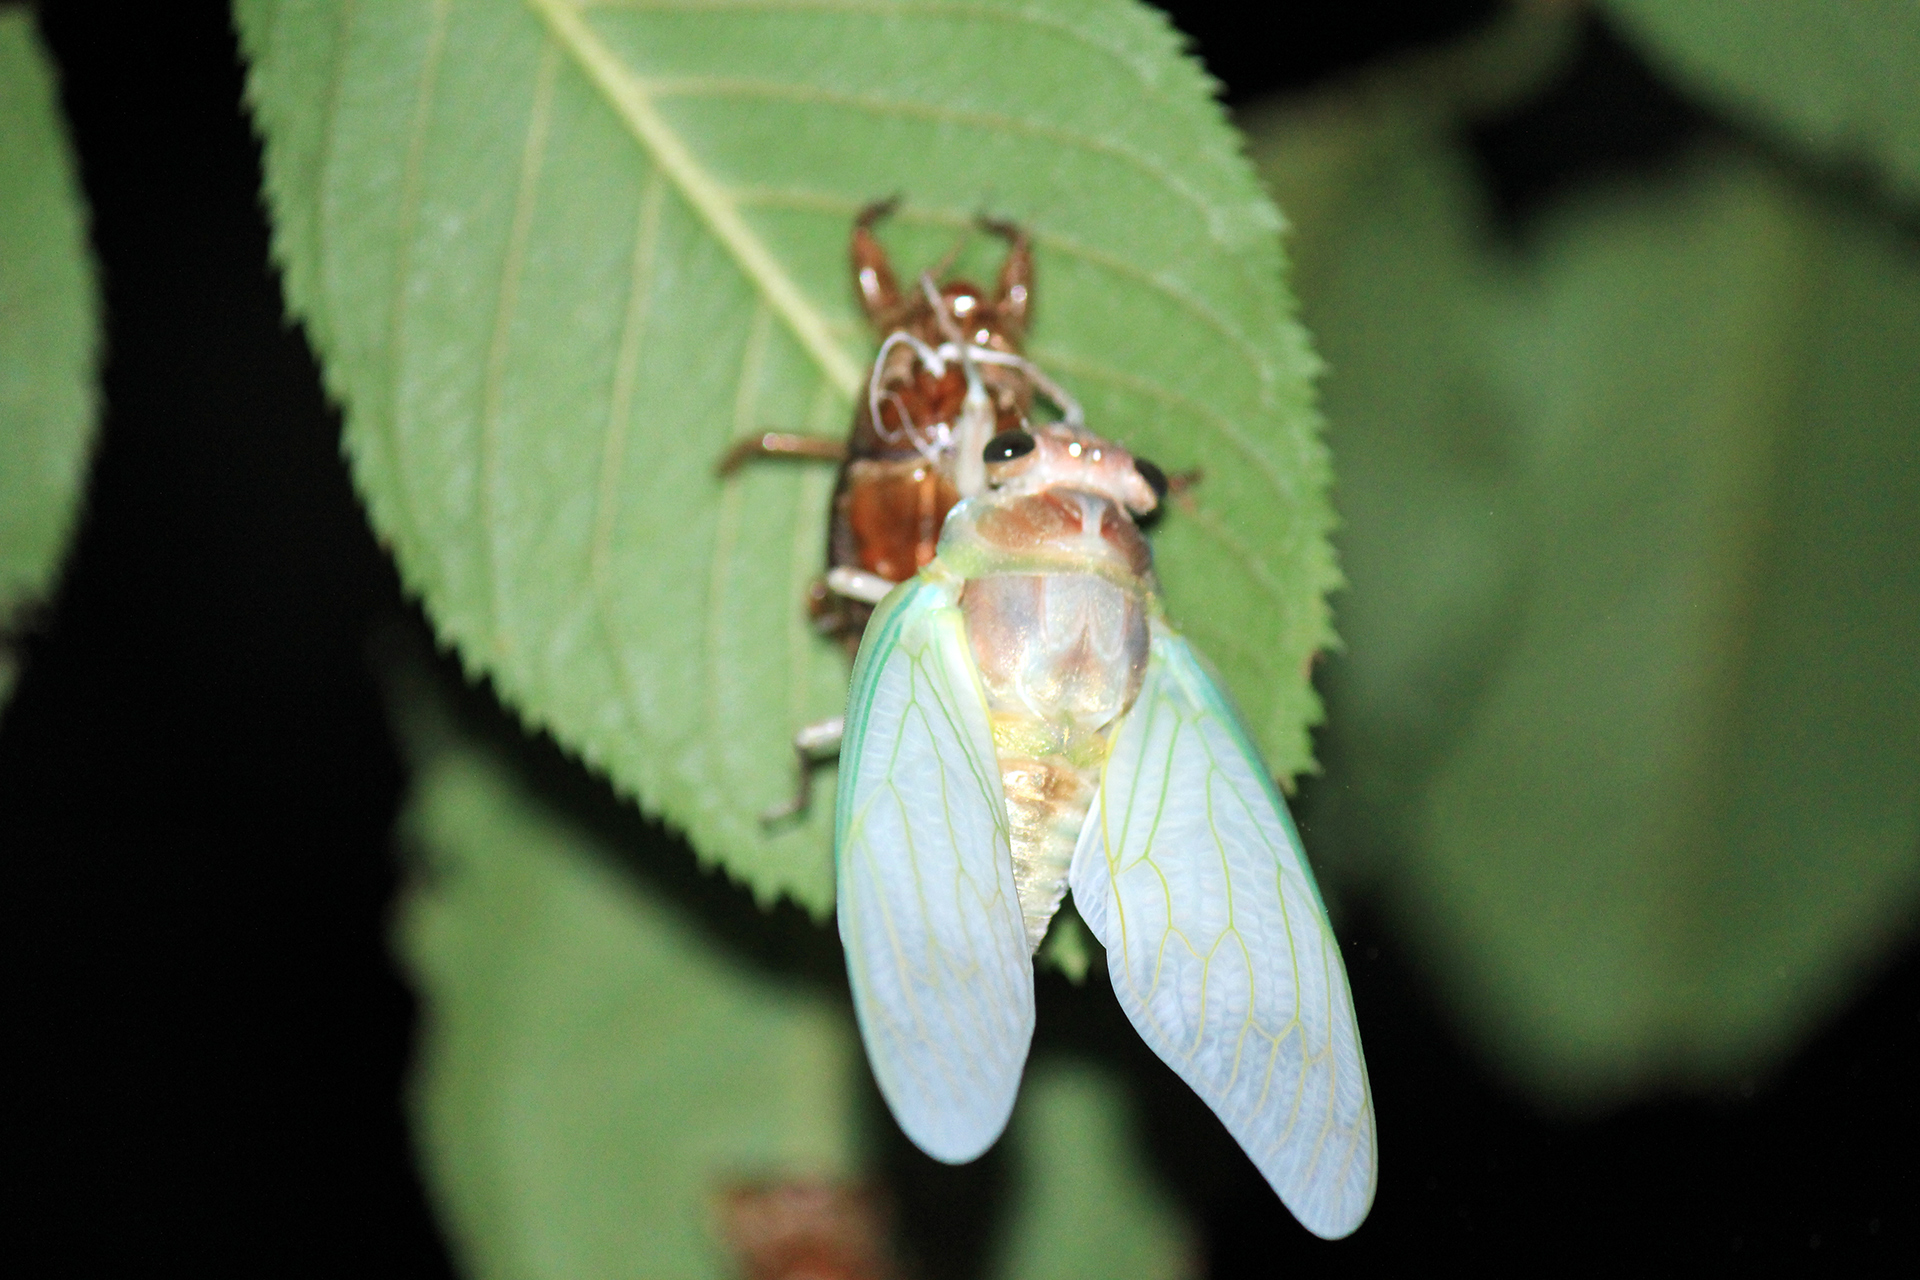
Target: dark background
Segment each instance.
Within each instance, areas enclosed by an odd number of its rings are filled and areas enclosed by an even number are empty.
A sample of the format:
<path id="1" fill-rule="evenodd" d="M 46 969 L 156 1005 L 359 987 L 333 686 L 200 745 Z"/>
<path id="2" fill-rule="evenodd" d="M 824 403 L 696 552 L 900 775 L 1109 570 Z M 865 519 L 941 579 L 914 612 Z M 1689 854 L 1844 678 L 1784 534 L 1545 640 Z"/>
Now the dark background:
<path id="1" fill-rule="evenodd" d="M 10 1200 L 16 1254 L 31 1274 L 449 1275 L 449 1262 L 408 1155 L 400 1101 L 414 1008 L 389 956 L 386 929 L 397 877 L 389 836 L 403 781 L 366 654 L 371 632 L 412 612 L 358 509 L 338 453 L 338 425 L 302 337 L 284 321 L 259 201 L 258 151 L 240 107 L 241 75 L 224 5 L 51 3 L 41 7 L 92 215 L 105 306 L 104 427 L 87 506 L 61 592 L 24 638 L 25 675 L 0 727 L 0 825 L 16 1070 L 9 1128 L 19 1190 Z M 1920 1266 L 1919 949 L 1910 946 L 1753 1096 L 1643 1104 L 1594 1124 L 1546 1119 L 1504 1089 L 1451 1033 L 1408 955 L 1364 917 L 1351 921 L 1353 970 L 1383 1126 L 1383 1182 L 1373 1217 L 1351 1242 L 1327 1247 L 1306 1237 L 1197 1106 L 1158 1106 L 1150 1137 L 1183 1163 L 1215 1276 L 1395 1272 L 1453 1262 L 1579 1272 L 1637 1265 L 1889 1272 Z M 1499 205 L 1519 227 L 1545 196 L 1609 171 L 1652 163 L 1696 130 L 1723 128 L 1687 105 L 1598 24 L 1557 88 L 1472 140 Z M 1175 6 L 1235 103 L 1472 28 L 1492 4 L 1329 5 L 1316 39 L 1282 6 L 1251 22 L 1227 6 Z M 942 1190 L 937 1177 L 908 1174 L 907 1211 Z M 1049 979 L 1042 1005 L 1069 1001 Z"/>

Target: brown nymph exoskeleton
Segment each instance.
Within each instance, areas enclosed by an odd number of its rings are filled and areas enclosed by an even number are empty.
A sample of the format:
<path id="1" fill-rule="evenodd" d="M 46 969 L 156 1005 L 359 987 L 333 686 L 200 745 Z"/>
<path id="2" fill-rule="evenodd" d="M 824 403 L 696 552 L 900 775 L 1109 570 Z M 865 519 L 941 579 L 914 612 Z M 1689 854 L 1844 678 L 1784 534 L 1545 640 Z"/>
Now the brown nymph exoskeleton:
<path id="1" fill-rule="evenodd" d="M 903 291 L 871 227 L 896 207 L 892 199 L 867 206 L 854 221 L 850 253 L 855 291 L 881 342 L 846 441 L 770 432 L 738 443 L 719 464 L 723 476 L 755 457 L 793 457 L 840 462 L 827 547 L 827 572 L 812 590 L 808 609 L 822 632 L 840 640 L 852 655 L 878 598 L 932 559 L 945 514 L 959 498 L 979 491 L 985 480 L 979 452 L 994 434 L 1026 426 L 1036 391 L 1054 403 L 1068 422 L 1080 422 L 1079 406 L 1021 354 L 1031 299 L 1032 259 L 1026 235 L 1012 223 L 983 219 L 980 225 L 1010 245 L 992 295 L 965 279 L 938 283 L 938 273 L 923 273 L 911 290 Z"/>
<path id="2" fill-rule="evenodd" d="M 876 1191 L 854 1184 L 796 1178 L 788 1180 L 748 1181 L 727 1186 L 714 1198 L 715 1228 L 734 1259 L 741 1280 L 894 1280 L 898 1273 L 888 1238 L 888 1215 Z"/>
<path id="3" fill-rule="evenodd" d="M 1036 396 L 1043 397 L 1073 426 L 1083 421 L 1079 405 L 1021 353 L 1032 299 L 1033 260 L 1025 232 L 1012 223 L 982 218 L 980 227 L 1008 242 L 1008 250 L 991 293 L 963 279 L 940 282 L 946 268 L 921 274 L 913 288 L 903 290 L 872 227 L 897 204 L 892 199 L 867 206 L 854 221 L 849 255 L 856 294 L 881 341 L 846 441 L 770 432 L 742 441 L 727 453 L 718 467 L 723 477 L 754 458 L 783 457 L 840 462 L 830 520 L 826 573 L 812 586 L 807 609 L 819 629 L 854 653 L 875 603 L 933 558 L 946 514 L 959 499 L 980 491 L 986 483 L 982 449 L 995 434 L 1027 428 Z M 801 788 L 795 800 L 768 815 L 771 820 L 804 809 L 811 764 L 837 751 L 842 726 L 838 717 L 802 728 L 794 742 L 801 759 Z"/>

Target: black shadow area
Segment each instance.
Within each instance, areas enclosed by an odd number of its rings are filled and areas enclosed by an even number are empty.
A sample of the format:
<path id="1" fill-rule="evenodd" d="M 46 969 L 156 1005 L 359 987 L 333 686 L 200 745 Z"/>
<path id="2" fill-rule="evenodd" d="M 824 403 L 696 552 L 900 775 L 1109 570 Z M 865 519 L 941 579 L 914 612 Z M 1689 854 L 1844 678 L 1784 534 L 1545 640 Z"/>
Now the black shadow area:
<path id="1" fill-rule="evenodd" d="M 60 3 L 42 12 L 81 169 L 105 304 L 104 425 L 85 514 L 60 594 L 25 643 L 25 675 L 0 731 L 0 864 L 12 1003 L 12 1247 L 23 1274 L 450 1275 L 407 1152 L 399 1098 L 413 1007 L 388 958 L 385 927 L 395 879 L 388 838 L 402 779 L 362 651 L 369 618 L 398 607 L 398 587 L 351 494 L 331 413 L 301 335 L 285 326 L 259 202 L 258 152 L 240 107 L 241 77 L 225 5 Z"/>

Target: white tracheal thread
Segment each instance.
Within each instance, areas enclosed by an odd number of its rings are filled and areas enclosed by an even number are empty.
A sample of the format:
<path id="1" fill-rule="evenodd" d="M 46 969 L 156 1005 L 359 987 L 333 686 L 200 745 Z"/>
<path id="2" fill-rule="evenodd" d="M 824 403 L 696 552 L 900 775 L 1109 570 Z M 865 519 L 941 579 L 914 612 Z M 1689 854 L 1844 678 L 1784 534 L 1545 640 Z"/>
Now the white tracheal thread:
<path id="1" fill-rule="evenodd" d="M 946 361 L 941 351 L 932 348 L 913 335 L 897 329 L 884 340 L 870 370 L 868 393 L 869 410 L 876 434 L 889 444 L 905 440 L 930 463 L 937 463 L 941 453 L 950 443 L 950 431 L 946 423 L 932 424 L 925 435 L 908 413 L 903 403 L 894 392 L 884 392 L 884 397 L 893 403 L 901 424 L 896 430 L 888 428 L 881 412 L 883 397 L 880 381 L 889 352 L 897 345 L 909 346 L 923 365 L 937 378 L 945 373 Z"/>
<path id="2" fill-rule="evenodd" d="M 972 358 L 981 363 L 992 364 L 1019 370 L 1050 400 L 1061 410 L 1065 424 L 1075 428 L 1084 428 L 1084 413 L 1078 401 L 1029 360 L 1023 356 L 968 344 L 968 351 Z"/>
<path id="3" fill-rule="evenodd" d="M 1075 398 L 1024 356 L 994 350 L 965 340 L 930 275 L 923 272 L 920 285 L 949 339 L 935 348 L 902 329 L 886 336 L 869 370 L 868 407 L 876 435 L 889 444 L 904 442 L 935 466 L 949 449 L 955 453 L 956 489 L 961 497 L 974 496 L 986 487 L 981 454 L 998 420 L 976 365 L 989 364 L 1018 370 L 1048 399 L 1060 409 L 1065 423 L 1076 428 L 1084 426 L 1084 411 Z M 965 371 L 967 388 L 957 427 L 944 421 L 923 426 L 915 422 L 897 393 L 880 387 L 887 356 L 896 345 L 908 346 L 921 364 L 936 378 L 942 376 L 950 363 L 959 362 Z M 900 426 L 889 428 L 880 410 L 888 403 L 894 407 Z"/>

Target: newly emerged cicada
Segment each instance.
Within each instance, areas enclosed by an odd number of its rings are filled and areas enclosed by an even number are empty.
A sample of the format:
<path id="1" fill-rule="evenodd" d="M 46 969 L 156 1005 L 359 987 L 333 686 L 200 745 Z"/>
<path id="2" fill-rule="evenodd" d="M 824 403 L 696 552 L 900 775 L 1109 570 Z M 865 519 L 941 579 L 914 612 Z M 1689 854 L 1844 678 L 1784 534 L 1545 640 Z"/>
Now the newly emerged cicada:
<path id="1" fill-rule="evenodd" d="M 1022 354 L 1031 298 L 1033 263 L 1027 237 L 1015 224 L 982 218 L 980 226 L 1008 243 L 993 293 L 961 278 L 942 282 L 943 270 L 923 273 L 904 291 L 872 227 L 896 207 L 891 200 L 868 205 L 855 219 L 850 247 L 853 283 L 866 315 L 881 339 L 846 442 L 773 431 L 735 444 L 719 466 L 725 476 L 753 457 L 793 457 L 837 461 L 841 465 L 831 505 L 826 574 L 812 588 L 808 608 L 818 630 L 841 641 L 852 656 L 874 607 L 887 592 L 933 558 L 946 514 L 960 498 L 979 492 L 986 482 L 981 450 L 995 433 L 1029 427 L 1037 397 L 1046 399 L 1069 425 L 1083 421 L 1078 403 Z M 838 717 L 802 728 L 795 739 L 802 781 L 796 799 L 766 815 L 770 821 L 805 808 L 811 761 L 832 756 L 843 729 Z"/>
<path id="2" fill-rule="evenodd" d="M 1065 893 L 1106 950 L 1113 989 L 1142 1038 L 1212 1107 L 1297 1218 L 1317 1236 L 1341 1238 L 1363 1221 L 1375 1193 L 1376 1145 L 1371 1098 L 1344 966 L 1299 839 L 1267 768 L 1207 665 L 1165 618 L 1148 546 L 1136 524 L 1165 494 L 1157 472 L 1074 424 L 1059 423 L 996 434 L 980 453 L 985 486 L 948 512 L 934 558 L 881 602 L 858 649 L 847 708 L 835 819 L 839 922 L 862 1036 L 879 1086 L 902 1129 L 927 1154 L 955 1164 L 976 1158 L 999 1137 L 1013 1106 L 1034 1026 L 1033 955 Z"/>

